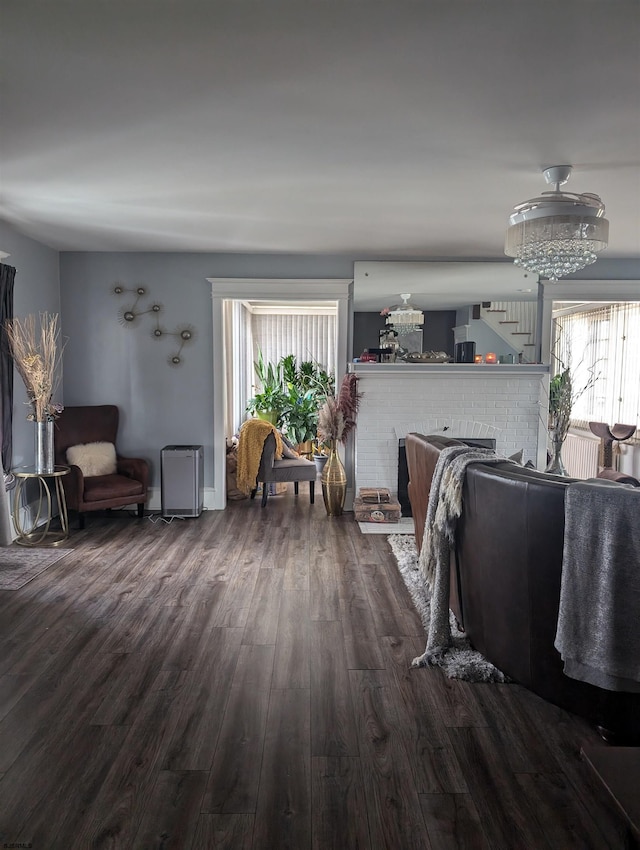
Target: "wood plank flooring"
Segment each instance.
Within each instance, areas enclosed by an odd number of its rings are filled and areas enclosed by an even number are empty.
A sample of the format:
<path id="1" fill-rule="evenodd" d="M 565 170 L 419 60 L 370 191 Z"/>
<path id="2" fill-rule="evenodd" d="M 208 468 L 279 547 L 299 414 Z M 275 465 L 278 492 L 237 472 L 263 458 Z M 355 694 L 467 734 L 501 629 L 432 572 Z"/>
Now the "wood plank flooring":
<path id="1" fill-rule="evenodd" d="M 225 512 L 209 512 L 196 519 L 153 522 L 120 512 L 88 518 L 86 528 L 71 535 L 72 553 L 17 591 L 0 591 L 0 846 L 56 850 L 115 848 L 126 850 L 390 850 L 621 850 L 631 846 L 625 821 L 580 756 L 581 746 L 606 746 L 588 725 L 515 685 L 471 684 L 446 679 L 438 669 L 409 669 L 410 659 L 423 650 L 424 634 L 383 535 L 362 535 L 351 514 L 328 519 L 321 499 L 311 506 L 304 485 L 298 498 L 291 493 L 271 498 L 264 510 L 257 501 L 233 502 Z"/>

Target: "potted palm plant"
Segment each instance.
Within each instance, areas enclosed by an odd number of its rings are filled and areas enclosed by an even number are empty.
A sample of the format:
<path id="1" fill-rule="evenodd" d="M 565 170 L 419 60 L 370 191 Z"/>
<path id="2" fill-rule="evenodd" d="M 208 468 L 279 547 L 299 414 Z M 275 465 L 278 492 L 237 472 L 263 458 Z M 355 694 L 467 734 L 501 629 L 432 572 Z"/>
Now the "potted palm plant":
<path id="1" fill-rule="evenodd" d="M 317 436 L 318 410 L 328 396 L 334 393 L 334 377 L 314 361 L 303 361 L 298 365 L 297 358 L 292 354 L 281 357 L 277 363 L 267 362 L 260 349 L 254 365 L 259 390 L 249 401 L 246 408 L 249 413 L 270 422 L 282 430 L 293 444 L 298 446 L 299 453 L 310 455 L 312 451 L 312 442 Z"/>

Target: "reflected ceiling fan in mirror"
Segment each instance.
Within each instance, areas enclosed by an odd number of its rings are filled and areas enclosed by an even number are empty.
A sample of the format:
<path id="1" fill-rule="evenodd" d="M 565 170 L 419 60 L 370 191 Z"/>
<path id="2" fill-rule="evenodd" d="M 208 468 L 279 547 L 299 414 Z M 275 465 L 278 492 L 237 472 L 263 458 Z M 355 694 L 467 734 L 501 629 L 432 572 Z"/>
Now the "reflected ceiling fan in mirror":
<path id="1" fill-rule="evenodd" d="M 604 217 L 605 207 L 599 196 L 591 193 L 575 194 L 561 191 L 560 187 L 567 182 L 571 174 L 572 165 L 545 167 L 543 174 L 547 183 L 554 185 L 554 189 L 516 206 L 510 218 L 505 243 L 505 254 L 514 258 L 515 264 L 552 281 L 578 271 L 595 262 L 598 253 L 606 248 L 608 243 L 609 221 Z"/>

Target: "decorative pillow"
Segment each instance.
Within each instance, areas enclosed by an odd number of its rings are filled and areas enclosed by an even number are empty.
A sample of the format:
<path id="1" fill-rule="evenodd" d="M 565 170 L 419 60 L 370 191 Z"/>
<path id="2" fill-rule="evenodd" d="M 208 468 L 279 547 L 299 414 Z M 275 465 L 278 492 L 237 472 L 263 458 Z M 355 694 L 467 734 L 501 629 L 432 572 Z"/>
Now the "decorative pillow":
<path id="1" fill-rule="evenodd" d="M 112 474 L 116 472 L 117 467 L 115 446 L 111 443 L 105 442 L 94 442 L 92 443 L 75 445 L 67 449 L 67 460 L 69 464 L 78 466 L 85 477 Z"/>
<path id="2" fill-rule="evenodd" d="M 517 452 L 509 457 L 508 459 L 526 468 L 531 469 L 536 469 L 535 464 L 531 460 L 527 460 L 523 465 L 523 458 L 524 450 L 522 449 Z"/>
<path id="3" fill-rule="evenodd" d="M 281 434 L 282 441 L 283 445 L 283 458 L 294 459 L 301 457 L 293 447 L 293 445 L 290 441 L 285 435 Z"/>

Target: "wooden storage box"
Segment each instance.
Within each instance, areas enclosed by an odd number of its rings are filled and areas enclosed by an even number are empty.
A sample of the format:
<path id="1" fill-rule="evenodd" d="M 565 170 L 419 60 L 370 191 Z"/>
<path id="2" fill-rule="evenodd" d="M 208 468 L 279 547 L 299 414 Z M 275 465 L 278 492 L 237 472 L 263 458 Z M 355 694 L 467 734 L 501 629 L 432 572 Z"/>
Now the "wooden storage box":
<path id="1" fill-rule="evenodd" d="M 355 519 L 360 522 L 393 523 L 399 522 L 401 515 L 401 507 L 399 501 L 391 501 L 387 503 L 372 504 L 363 502 L 362 499 L 357 497 L 353 504 Z"/>
<path id="2" fill-rule="evenodd" d="M 391 494 L 389 488 L 360 487 L 358 496 L 365 504 L 391 503 Z"/>

